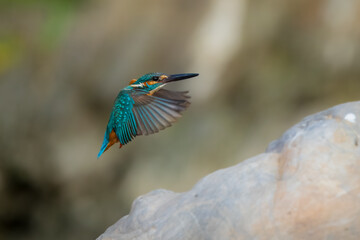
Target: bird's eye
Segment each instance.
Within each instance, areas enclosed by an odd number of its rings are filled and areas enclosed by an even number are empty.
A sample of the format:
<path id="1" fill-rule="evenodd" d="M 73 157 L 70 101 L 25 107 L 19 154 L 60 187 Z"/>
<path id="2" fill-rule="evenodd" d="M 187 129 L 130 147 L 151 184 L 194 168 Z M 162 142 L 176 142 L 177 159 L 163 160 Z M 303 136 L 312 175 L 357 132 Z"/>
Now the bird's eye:
<path id="1" fill-rule="evenodd" d="M 155 81 L 158 81 L 159 79 L 159 77 L 158 76 L 154 76 L 152 79 Z"/>

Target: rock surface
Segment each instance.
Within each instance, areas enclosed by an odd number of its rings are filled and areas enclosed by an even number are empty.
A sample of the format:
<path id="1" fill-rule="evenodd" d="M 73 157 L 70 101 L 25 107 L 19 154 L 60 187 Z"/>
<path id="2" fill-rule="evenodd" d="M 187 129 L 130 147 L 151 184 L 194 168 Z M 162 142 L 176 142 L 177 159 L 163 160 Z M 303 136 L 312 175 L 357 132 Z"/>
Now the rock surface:
<path id="1" fill-rule="evenodd" d="M 359 145 L 360 123 L 360 101 L 340 105 L 310 116 L 291 128 L 278 140 L 271 143 L 266 152 L 226 169 L 219 170 L 203 178 L 189 192 L 177 193 L 165 190 L 156 190 L 138 198 L 134 201 L 130 214 L 122 218 L 97 239 L 101 240 L 120 239 L 263 239 L 360 239 L 360 150 Z"/>

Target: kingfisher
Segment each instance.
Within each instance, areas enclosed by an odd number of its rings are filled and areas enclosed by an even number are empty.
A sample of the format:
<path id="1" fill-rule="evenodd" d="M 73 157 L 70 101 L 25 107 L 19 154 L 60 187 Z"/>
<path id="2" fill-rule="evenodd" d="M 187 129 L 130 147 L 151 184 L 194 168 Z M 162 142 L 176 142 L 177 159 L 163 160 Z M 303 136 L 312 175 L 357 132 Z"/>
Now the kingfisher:
<path id="1" fill-rule="evenodd" d="M 171 126 L 177 119 L 181 117 L 182 112 L 190 105 L 188 91 L 174 91 L 163 89 L 165 85 L 171 82 L 192 78 L 200 75 L 196 73 L 188 73 L 168 75 L 161 73 L 148 73 L 137 79 L 132 79 L 127 87 L 121 90 L 115 100 L 106 129 L 103 143 L 97 157 L 99 158 L 102 154 L 114 144 L 120 142 L 120 148 L 129 142 L 138 135 L 147 135 L 156 133 L 163 129 Z"/>

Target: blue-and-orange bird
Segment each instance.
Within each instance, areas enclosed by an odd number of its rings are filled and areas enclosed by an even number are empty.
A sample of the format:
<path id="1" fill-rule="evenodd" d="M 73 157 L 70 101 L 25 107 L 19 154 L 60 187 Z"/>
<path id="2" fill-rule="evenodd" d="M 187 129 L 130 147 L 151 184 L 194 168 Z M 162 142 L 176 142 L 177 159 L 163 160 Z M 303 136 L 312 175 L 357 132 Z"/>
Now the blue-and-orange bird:
<path id="1" fill-rule="evenodd" d="M 188 92 L 179 92 L 162 89 L 168 83 L 198 76 L 198 73 L 191 73 L 168 75 L 161 73 L 149 73 L 137 79 L 131 80 L 128 86 L 121 90 L 115 100 L 106 129 L 103 143 L 98 154 L 98 158 L 110 147 L 115 143 L 120 142 L 120 148 L 129 142 L 135 137 L 139 135 L 146 135 L 155 133 L 170 126 L 174 122 L 181 116 L 181 112 L 185 110 L 190 105 Z"/>

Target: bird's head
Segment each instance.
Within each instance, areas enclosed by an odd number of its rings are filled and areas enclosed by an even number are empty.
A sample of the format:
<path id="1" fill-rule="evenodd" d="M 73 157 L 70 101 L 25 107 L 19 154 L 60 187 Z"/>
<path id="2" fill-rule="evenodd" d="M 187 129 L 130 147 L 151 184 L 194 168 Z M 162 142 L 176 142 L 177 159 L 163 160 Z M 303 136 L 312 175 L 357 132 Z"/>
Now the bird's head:
<path id="1" fill-rule="evenodd" d="M 162 87 L 168 83 L 172 82 L 186 79 L 198 76 L 198 74 L 196 73 L 190 73 L 178 74 L 168 75 L 161 73 L 149 73 L 142 76 L 138 79 L 135 79 L 131 80 L 129 85 L 134 88 L 140 88 L 147 91 L 155 91 L 161 87 Z"/>

